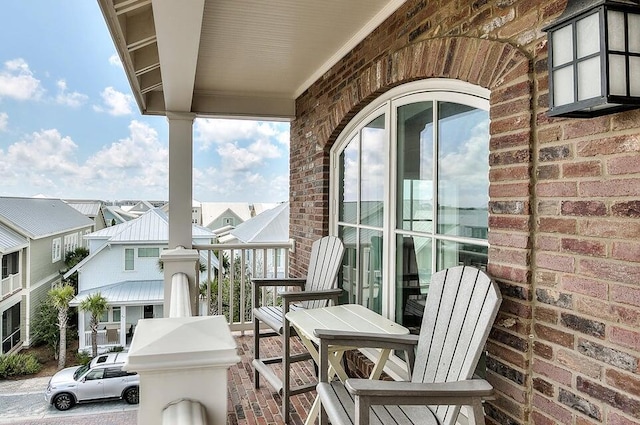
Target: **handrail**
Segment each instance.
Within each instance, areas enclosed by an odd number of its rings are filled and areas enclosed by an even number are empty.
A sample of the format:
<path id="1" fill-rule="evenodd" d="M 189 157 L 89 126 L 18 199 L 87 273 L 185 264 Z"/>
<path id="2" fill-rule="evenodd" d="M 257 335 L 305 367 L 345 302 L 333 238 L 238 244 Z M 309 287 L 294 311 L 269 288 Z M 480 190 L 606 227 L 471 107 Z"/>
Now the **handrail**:
<path id="1" fill-rule="evenodd" d="M 288 277 L 290 253 L 294 250 L 295 244 L 293 239 L 285 242 L 196 244 L 192 248 L 199 251 L 202 265 L 206 270 L 198 274 L 199 280 L 196 287 L 200 290 L 200 298 L 199 315 L 224 315 L 227 320 L 232 331 L 244 331 L 253 329 L 251 278 L 284 278 Z M 263 289 L 260 298 L 262 305 L 273 305 L 279 302 L 276 291 Z M 219 264 L 217 270 L 206 265 Z M 212 261 L 215 254 L 217 262 Z"/>

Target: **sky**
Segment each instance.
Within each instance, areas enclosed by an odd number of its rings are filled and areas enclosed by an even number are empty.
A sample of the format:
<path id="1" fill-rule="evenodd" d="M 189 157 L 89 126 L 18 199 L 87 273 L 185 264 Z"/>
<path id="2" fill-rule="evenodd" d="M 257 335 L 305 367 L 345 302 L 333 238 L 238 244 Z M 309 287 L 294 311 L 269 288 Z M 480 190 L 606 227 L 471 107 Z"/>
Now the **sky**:
<path id="1" fill-rule="evenodd" d="M 20 0 L 3 2 L 0 17 L 0 196 L 43 196 L 67 199 L 98 199 L 108 201 L 129 199 L 168 200 L 168 124 L 164 117 L 144 116 L 140 113 L 96 0 Z M 193 199 L 203 202 L 278 202 L 288 200 L 289 123 L 233 120 L 195 119 L 194 127 Z"/>

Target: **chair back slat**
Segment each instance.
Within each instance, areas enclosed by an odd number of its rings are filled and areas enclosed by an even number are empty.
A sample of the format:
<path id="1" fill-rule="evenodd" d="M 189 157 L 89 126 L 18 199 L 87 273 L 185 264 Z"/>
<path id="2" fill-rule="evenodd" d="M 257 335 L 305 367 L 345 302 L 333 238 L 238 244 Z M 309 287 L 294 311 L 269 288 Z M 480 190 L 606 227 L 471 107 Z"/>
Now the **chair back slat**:
<path id="1" fill-rule="evenodd" d="M 327 236 L 313 242 L 310 259 L 304 291 L 313 291 L 337 288 L 337 277 L 341 264 L 344 250 L 344 246 L 341 240 L 334 236 Z M 317 300 L 315 301 L 305 301 L 300 304 L 305 308 L 317 308 L 327 306 L 327 300 Z"/>
<path id="2" fill-rule="evenodd" d="M 501 300 L 501 296 L 498 287 L 483 271 L 470 267 L 458 266 L 435 273 L 432 277 L 425 306 L 412 381 L 417 382 L 450 382 L 471 378 L 486 342 L 492 324 L 496 317 Z M 452 424 L 457 416 L 460 406 L 439 406 L 432 408 L 443 425 Z"/>

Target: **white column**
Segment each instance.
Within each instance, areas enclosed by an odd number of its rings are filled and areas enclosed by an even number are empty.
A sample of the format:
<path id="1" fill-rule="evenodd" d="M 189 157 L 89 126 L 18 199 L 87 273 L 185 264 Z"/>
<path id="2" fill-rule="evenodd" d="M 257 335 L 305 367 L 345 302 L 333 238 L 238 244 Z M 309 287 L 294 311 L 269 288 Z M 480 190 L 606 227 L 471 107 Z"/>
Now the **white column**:
<path id="1" fill-rule="evenodd" d="M 192 198 L 193 137 L 193 122 L 196 114 L 186 113 L 166 112 L 169 125 L 169 250 L 181 246 L 189 249 L 192 245 L 192 225 L 191 220 Z"/>
<path id="2" fill-rule="evenodd" d="M 85 312 L 82 310 L 78 309 L 78 316 L 79 314 L 78 323 L 79 345 L 79 351 L 84 349 L 86 347 L 85 343 L 86 339 L 85 330 Z"/>
<path id="3" fill-rule="evenodd" d="M 120 333 L 119 331 L 120 339 L 120 344 L 124 349 L 126 346 L 126 334 L 127 330 L 126 323 L 126 306 L 120 306 Z"/>

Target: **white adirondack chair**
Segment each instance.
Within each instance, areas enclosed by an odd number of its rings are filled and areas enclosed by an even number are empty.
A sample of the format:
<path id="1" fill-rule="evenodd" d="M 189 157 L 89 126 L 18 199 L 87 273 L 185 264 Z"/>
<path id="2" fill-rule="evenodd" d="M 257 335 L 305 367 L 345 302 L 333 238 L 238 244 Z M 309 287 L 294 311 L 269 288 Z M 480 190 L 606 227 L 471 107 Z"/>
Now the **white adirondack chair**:
<path id="1" fill-rule="evenodd" d="M 346 332 L 326 331 L 316 331 L 316 335 L 321 338 L 320 349 L 320 382 L 317 387 L 322 407 L 320 424 L 325 424 L 327 419 L 334 425 L 354 424 L 363 425 L 373 424 L 382 425 L 393 424 L 450 425 L 455 423 L 462 405 L 471 406 L 469 423 L 484 423 L 482 401 L 493 395 L 493 387 L 484 379 L 471 379 L 502 301 L 498 286 L 483 272 L 472 267 L 458 266 L 435 273 L 432 277 L 423 317 L 420 335 L 395 336 L 390 340 L 376 334 L 364 335 L 350 335 Z M 339 381 L 328 382 L 328 367 L 327 354 L 329 345 L 343 344 L 347 341 L 353 346 L 387 348 L 393 345 L 407 353 L 411 373 L 411 382 L 381 381 L 348 379 L 344 385 Z M 414 358 L 413 353 L 417 343 L 417 349 Z"/>
<path id="2" fill-rule="evenodd" d="M 290 339 L 292 330 L 285 317 L 286 313 L 294 309 L 326 307 L 331 299 L 335 305 L 342 290 L 337 287 L 337 275 L 340 268 L 344 251 L 344 247 L 339 237 L 327 236 L 313 242 L 306 278 L 272 279 L 253 279 L 254 355 L 253 363 L 255 388 L 259 388 L 261 374 L 282 396 L 282 412 L 284 421 L 288 423 L 290 410 L 289 401 L 290 396 L 315 389 L 315 383 L 292 388 L 289 379 L 291 363 L 311 359 L 308 353 L 290 356 Z M 298 287 L 297 291 L 281 292 L 282 306 L 259 306 L 260 288 L 267 287 Z M 267 358 L 260 358 L 260 338 L 273 336 L 282 336 L 282 356 Z M 283 376 L 279 377 L 269 365 L 282 362 Z M 272 331 L 261 333 L 261 323 L 266 324 Z"/>

